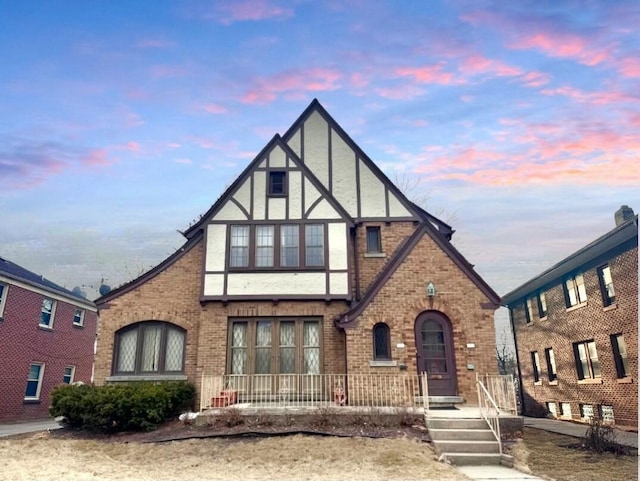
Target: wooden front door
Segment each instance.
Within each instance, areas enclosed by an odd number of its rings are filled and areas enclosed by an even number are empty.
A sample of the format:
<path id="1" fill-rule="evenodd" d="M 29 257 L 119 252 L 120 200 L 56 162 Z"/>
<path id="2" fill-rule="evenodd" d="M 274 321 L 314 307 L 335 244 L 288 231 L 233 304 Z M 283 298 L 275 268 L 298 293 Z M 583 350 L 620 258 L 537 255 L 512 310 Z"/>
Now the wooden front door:
<path id="1" fill-rule="evenodd" d="M 426 372 L 428 381 L 428 395 L 433 396 L 457 396 L 457 382 L 451 322 L 440 312 L 429 311 L 422 314 L 417 318 L 415 326 L 415 335 L 417 351 L 417 365 L 419 374 Z"/>

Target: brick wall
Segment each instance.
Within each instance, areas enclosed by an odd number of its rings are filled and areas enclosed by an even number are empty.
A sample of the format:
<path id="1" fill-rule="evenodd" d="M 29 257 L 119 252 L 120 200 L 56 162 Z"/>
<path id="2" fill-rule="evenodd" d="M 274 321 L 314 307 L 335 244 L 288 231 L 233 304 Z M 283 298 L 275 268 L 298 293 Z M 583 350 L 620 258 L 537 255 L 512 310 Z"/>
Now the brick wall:
<path id="1" fill-rule="evenodd" d="M 526 325 L 524 308 L 520 306 L 512 311 L 516 331 L 523 386 L 526 395 L 525 406 L 529 411 L 535 409 L 535 403 L 544 406 L 548 402 L 570 402 L 572 417 L 579 418 L 579 403 L 597 405 L 604 404 L 613 406 L 616 423 L 637 425 L 638 411 L 637 373 L 638 333 L 638 256 L 636 247 L 610 259 L 600 259 L 585 267 L 583 273 L 587 295 L 587 304 L 581 307 L 566 309 L 562 284 L 556 284 L 546 290 L 548 317 L 541 321 L 535 301 L 532 323 Z M 579 384 L 572 343 L 594 339 L 601 369 L 601 384 Z M 626 342 L 631 378 L 629 383 L 618 381 L 610 336 L 621 332 Z M 616 295 L 616 305 L 604 308 L 596 268 L 607 262 L 609 263 Z M 545 348 L 553 348 L 557 369 L 557 385 L 550 384 L 544 352 Z M 538 385 L 534 382 L 531 351 L 538 351 L 541 368 L 541 381 Z"/>
<path id="2" fill-rule="evenodd" d="M 90 383 L 93 359 L 93 352 L 97 320 L 97 313 L 85 310 L 84 327 L 76 327 L 72 324 L 76 306 L 59 300 L 56 301 L 53 329 L 45 329 L 38 327 L 44 295 L 15 285 L 9 285 L 3 318 L 0 322 L 0 352 L 2 356 L 3 368 L 0 372 L 0 422 L 22 421 L 47 418 L 50 404 L 50 392 L 52 388 L 62 383 L 65 366 L 75 366 L 75 380 Z M 39 362 L 45 365 L 39 400 L 25 402 L 24 397 L 31 362 Z"/>

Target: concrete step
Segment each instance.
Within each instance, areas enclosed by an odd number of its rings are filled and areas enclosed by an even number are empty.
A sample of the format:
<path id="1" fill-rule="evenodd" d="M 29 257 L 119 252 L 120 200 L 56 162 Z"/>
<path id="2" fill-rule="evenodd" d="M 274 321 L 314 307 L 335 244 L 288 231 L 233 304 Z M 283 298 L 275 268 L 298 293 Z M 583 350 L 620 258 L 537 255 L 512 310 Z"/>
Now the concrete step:
<path id="1" fill-rule="evenodd" d="M 475 453 L 471 454 L 467 453 L 443 453 L 440 458 L 449 462 L 454 465 L 460 466 L 479 465 L 501 465 L 501 458 L 500 454 L 483 454 Z"/>
<path id="2" fill-rule="evenodd" d="M 430 430 L 433 429 L 475 429 L 484 430 L 488 428 L 488 424 L 484 419 L 472 418 L 427 418 L 427 426 Z"/>
<path id="3" fill-rule="evenodd" d="M 432 440 L 456 440 L 469 441 L 473 440 L 482 441 L 496 441 L 495 436 L 490 429 L 429 429 L 429 434 Z"/>
<path id="4" fill-rule="evenodd" d="M 452 441 L 454 440 L 438 441 L 433 440 L 434 444 L 438 452 L 443 453 L 469 453 L 500 454 L 500 447 L 498 441 Z"/>

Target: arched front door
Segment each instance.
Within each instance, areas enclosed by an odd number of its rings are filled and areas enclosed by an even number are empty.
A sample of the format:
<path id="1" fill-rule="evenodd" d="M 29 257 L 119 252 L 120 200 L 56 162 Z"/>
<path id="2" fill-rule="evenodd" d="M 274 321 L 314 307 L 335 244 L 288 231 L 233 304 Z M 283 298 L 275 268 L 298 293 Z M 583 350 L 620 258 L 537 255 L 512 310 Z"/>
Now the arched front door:
<path id="1" fill-rule="evenodd" d="M 457 396 L 457 381 L 451 323 L 446 316 L 438 312 L 432 311 L 427 311 L 418 316 L 415 325 L 415 336 L 416 340 L 418 373 L 428 372 L 428 392 L 430 396 Z"/>

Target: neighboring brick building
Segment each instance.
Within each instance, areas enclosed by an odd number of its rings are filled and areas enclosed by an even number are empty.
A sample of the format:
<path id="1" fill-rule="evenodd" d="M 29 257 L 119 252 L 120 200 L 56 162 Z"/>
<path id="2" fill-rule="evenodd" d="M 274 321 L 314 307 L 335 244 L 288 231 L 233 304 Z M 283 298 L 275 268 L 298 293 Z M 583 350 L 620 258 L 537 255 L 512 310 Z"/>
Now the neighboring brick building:
<path id="1" fill-rule="evenodd" d="M 57 285 L 50 281 L 11 262 L 0 258 L 0 357 L 3 367 L 0 373 L 0 422 L 13 422 L 47 418 L 50 404 L 50 390 L 57 385 L 76 381 L 91 382 L 97 319 L 97 308 L 93 303 L 80 296 Z"/>
<path id="2" fill-rule="evenodd" d="M 506 295 L 501 302 L 509 308 L 515 339 L 523 392 L 524 412 L 533 415 L 544 412 L 544 408 L 560 419 L 586 420 L 592 416 L 598 416 L 616 423 L 637 426 L 638 418 L 638 219 L 626 205 L 615 213 L 616 227 L 609 232 Z"/>
<path id="3" fill-rule="evenodd" d="M 95 373 L 97 383 L 145 379 L 188 379 L 199 385 L 200 375 L 391 373 L 429 371 L 430 395 L 457 397 L 458 401 L 476 402 L 475 373 L 496 372 L 494 314 L 500 299 L 450 242 L 452 228 L 407 200 L 315 99 L 283 137 L 276 135 L 196 225 L 183 232 L 187 240 L 181 249 L 148 273 L 96 300 L 101 316 Z M 429 284 L 436 290 L 426 294 Z"/>

